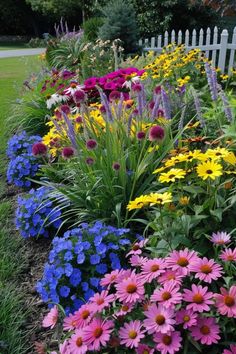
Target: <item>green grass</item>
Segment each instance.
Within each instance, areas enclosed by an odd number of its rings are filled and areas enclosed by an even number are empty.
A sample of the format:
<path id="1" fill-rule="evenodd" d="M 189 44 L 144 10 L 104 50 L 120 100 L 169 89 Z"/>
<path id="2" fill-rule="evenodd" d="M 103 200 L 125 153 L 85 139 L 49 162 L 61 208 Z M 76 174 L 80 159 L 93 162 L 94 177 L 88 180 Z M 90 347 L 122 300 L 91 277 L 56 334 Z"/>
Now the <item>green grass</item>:
<path id="1" fill-rule="evenodd" d="M 0 296 L 0 354 L 26 354 L 28 345 L 24 326 L 27 316 L 27 311 L 24 302 L 24 290 L 21 286 L 20 276 L 26 261 L 26 255 L 24 251 L 24 241 L 15 233 L 13 221 L 14 205 L 15 201 L 14 198 L 9 199 L 2 197 L 6 190 L 5 177 L 5 171 L 7 162 L 5 157 L 6 143 L 9 136 L 9 132 L 11 127 L 7 126 L 6 121 L 11 110 L 11 103 L 19 97 L 23 82 L 29 75 L 33 71 L 35 71 L 41 66 L 37 57 L 29 57 L 25 58 L 14 58 L 0 59 L 0 201 Z"/>
<path id="2" fill-rule="evenodd" d="M 25 43 L 18 42 L 14 43 L 10 42 L 0 42 L 0 51 L 3 50 L 7 50 L 22 49 L 27 48 L 27 44 Z"/>

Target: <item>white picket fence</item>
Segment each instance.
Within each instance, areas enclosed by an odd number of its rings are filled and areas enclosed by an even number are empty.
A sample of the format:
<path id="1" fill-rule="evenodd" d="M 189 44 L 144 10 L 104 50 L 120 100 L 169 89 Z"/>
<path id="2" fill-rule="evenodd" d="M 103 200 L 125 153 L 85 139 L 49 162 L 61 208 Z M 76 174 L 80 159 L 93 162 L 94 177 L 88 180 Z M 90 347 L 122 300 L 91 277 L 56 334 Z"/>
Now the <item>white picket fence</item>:
<path id="1" fill-rule="evenodd" d="M 186 30 L 184 34 L 181 30 L 176 33 L 173 29 L 170 34 L 166 31 L 163 35 L 158 35 L 157 37 L 153 37 L 149 39 L 139 40 L 139 45 L 142 46 L 144 51 L 150 51 L 161 52 L 164 47 L 171 43 L 181 44 L 185 44 L 187 50 L 198 48 L 205 52 L 206 57 L 212 60 L 213 65 L 221 69 L 222 73 L 225 73 L 227 69 L 229 75 L 232 68 L 236 66 L 235 54 L 236 48 L 236 27 L 235 27 L 231 36 L 230 37 L 227 29 L 224 29 L 220 34 L 217 27 L 214 27 L 213 31 L 208 27 L 205 33 L 203 29 L 201 29 L 198 34 L 195 28 L 190 36 L 190 30 Z"/>

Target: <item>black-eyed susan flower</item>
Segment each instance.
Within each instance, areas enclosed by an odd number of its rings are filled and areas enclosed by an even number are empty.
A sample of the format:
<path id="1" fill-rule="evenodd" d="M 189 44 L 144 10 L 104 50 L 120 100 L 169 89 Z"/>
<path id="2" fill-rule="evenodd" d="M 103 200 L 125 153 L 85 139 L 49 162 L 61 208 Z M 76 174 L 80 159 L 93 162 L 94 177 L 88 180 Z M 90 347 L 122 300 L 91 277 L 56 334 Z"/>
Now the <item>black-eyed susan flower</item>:
<path id="1" fill-rule="evenodd" d="M 213 161 L 207 161 L 203 163 L 198 165 L 197 168 L 197 172 L 198 176 L 205 180 L 209 178 L 213 180 L 222 175 L 222 165 L 219 164 Z"/>
<path id="2" fill-rule="evenodd" d="M 140 209 L 144 207 L 158 205 L 156 204 L 163 205 L 167 203 L 171 203 L 172 201 L 172 194 L 168 192 L 163 192 L 165 193 L 151 193 L 147 195 L 142 195 L 134 200 L 129 202 L 127 209 L 130 211 L 136 209 Z"/>
<path id="3" fill-rule="evenodd" d="M 162 172 L 158 180 L 162 183 L 167 182 L 174 182 L 179 179 L 183 179 L 185 177 L 186 173 L 187 172 L 182 169 L 179 169 L 173 168 L 168 171 L 169 172 L 163 173 Z"/>
<path id="4" fill-rule="evenodd" d="M 184 205 L 184 206 L 189 204 L 190 199 L 191 198 L 187 196 L 184 196 L 180 197 L 179 201 L 180 205 Z"/>
<path id="5" fill-rule="evenodd" d="M 228 163 L 232 165 L 235 165 L 236 163 L 236 157 L 234 153 L 233 152 L 229 152 L 227 156 L 223 156 L 223 160 Z"/>

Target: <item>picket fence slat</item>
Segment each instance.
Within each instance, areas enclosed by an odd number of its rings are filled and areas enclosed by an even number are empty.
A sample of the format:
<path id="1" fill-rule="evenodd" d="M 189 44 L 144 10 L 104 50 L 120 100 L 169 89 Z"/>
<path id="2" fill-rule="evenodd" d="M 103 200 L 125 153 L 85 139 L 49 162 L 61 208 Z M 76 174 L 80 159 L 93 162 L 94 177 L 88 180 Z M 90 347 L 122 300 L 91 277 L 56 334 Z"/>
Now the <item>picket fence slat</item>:
<path id="1" fill-rule="evenodd" d="M 139 40 L 139 45 L 142 46 L 144 51 L 150 51 L 161 52 L 165 46 L 171 43 L 175 43 L 178 45 L 184 43 L 187 51 L 196 48 L 201 50 L 205 52 L 206 57 L 211 59 L 213 65 L 219 67 L 223 73 L 225 72 L 227 67 L 228 73 L 231 73 L 232 69 L 236 66 L 236 62 L 235 58 L 236 52 L 236 26 L 233 31 L 232 41 L 229 43 L 229 32 L 225 29 L 219 34 L 219 29 L 215 26 L 212 32 L 209 26 L 205 32 L 202 28 L 198 33 L 194 28 L 190 36 L 189 30 L 184 31 L 183 33 L 180 29 L 177 34 L 174 29 L 169 33 L 165 31 L 164 35 L 159 35 L 150 39 Z M 230 51 L 229 55 L 226 54 Z"/>

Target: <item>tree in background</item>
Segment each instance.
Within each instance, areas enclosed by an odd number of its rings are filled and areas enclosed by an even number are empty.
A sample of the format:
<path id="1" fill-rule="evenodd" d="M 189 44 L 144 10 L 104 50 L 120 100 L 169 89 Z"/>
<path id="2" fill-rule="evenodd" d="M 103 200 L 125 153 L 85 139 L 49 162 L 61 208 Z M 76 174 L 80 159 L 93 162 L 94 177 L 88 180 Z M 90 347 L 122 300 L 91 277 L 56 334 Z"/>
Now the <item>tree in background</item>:
<path id="1" fill-rule="evenodd" d="M 221 16 L 235 16 L 236 14 L 236 0 L 203 0 L 203 4 L 209 6 L 218 11 L 221 13 Z"/>
<path id="2" fill-rule="evenodd" d="M 131 53 L 136 49 L 136 45 L 138 37 L 138 27 L 136 21 L 135 10 L 134 12 L 133 4 L 128 0 L 114 0 L 110 2 L 101 10 L 103 14 L 104 18 L 104 23 L 100 29 L 99 34 L 100 38 L 104 40 L 108 40 L 120 39 L 124 48 L 126 53 Z"/>

